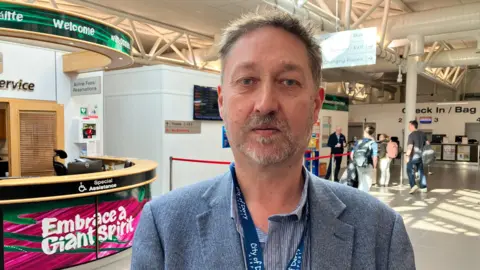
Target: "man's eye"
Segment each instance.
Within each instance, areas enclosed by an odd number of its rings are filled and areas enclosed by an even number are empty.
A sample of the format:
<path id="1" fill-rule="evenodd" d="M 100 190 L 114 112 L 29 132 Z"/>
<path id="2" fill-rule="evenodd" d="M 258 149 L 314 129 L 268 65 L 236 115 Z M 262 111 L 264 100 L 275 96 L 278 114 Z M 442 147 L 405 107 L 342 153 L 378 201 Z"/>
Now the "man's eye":
<path id="1" fill-rule="evenodd" d="M 298 81 L 290 79 L 286 79 L 288 80 L 283 80 L 282 83 L 283 84 L 286 86 L 292 86 L 299 85 Z"/>
<path id="2" fill-rule="evenodd" d="M 242 79 L 241 82 L 242 85 L 252 85 L 254 82 L 254 80 L 250 78 L 245 78 L 247 79 Z"/>

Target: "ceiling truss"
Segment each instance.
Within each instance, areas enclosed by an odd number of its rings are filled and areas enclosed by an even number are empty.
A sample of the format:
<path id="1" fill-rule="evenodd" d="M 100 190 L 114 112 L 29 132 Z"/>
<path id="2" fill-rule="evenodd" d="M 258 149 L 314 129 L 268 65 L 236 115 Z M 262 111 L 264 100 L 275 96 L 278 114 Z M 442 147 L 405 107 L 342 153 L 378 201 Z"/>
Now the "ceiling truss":
<path id="1" fill-rule="evenodd" d="M 84 15 L 107 22 L 120 28 L 130 33 L 134 39 L 133 44 L 133 56 L 135 64 L 142 65 L 155 65 L 160 63 L 181 65 L 197 69 L 218 71 L 217 66 L 210 66 L 206 63 L 200 62 L 196 59 L 195 50 L 209 48 L 213 45 L 214 39 L 209 36 L 148 19 L 120 11 L 108 8 L 98 5 L 91 1 L 77 0 L 8 0 L 14 2 L 23 2 L 40 6 L 45 6 L 65 11 L 73 12 Z"/>

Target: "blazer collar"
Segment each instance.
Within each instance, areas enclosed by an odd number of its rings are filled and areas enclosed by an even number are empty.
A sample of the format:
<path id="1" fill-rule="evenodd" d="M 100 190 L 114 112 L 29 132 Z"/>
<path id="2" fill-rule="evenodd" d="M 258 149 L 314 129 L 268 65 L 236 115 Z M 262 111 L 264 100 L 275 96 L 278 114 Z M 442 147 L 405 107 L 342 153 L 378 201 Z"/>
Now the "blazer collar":
<path id="1" fill-rule="evenodd" d="M 215 179 L 211 187 L 204 193 L 202 197 L 207 203 L 209 209 L 201 214 L 197 215 L 197 228 L 200 239 L 205 266 L 203 269 L 225 269 L 244 270 L 245 266 L 243 253 L 243 249 L 239 235 L 236 229 L 235 222 L 230 216 L 230 203 L 229 198 L 232 180 L 229 172 Z"/>
<path id="2" fill-rule="evenodd" d="M 354 227 L 338 219 L 344 211 L 346 206 L 335 194 L 325 180 L 319 179 L 318 177 L 311 175 L 310 179 L 311 188 L 309 188 L 309 200 L 311 217 L 310 228 L 310 247 L 311 269 L 350 269 L 353 250 L 354 236 Z"/>

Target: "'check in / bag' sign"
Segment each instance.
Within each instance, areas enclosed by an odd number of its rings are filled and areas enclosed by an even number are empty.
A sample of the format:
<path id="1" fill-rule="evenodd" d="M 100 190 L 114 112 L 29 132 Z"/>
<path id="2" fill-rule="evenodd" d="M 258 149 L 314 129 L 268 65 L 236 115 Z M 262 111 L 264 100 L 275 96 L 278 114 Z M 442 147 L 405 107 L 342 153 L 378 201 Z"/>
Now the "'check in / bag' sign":
<path id="1" fill-rule="evenodd" d="M 20 30 L 24 31 L 59 36 L 89 42 L 104 46 L 131 55 L 131 38 L 123 32 L 115 28 L 105 24 L 79 16 L 61 13 L 63 12 L 27 5 L 4 2 L 0 2 L 0 28 Z"/>
<path id="2" fill-rule="evenodd" d="M 331 68 L 348 67 L 376 64 L 376 27 L 371 28 L 362 28 L 364 29 L 345 31 L 325 34 L 318 37 L 318 42 L 320 43 L 322 56 L 322 67 L 325 69 Z"/>

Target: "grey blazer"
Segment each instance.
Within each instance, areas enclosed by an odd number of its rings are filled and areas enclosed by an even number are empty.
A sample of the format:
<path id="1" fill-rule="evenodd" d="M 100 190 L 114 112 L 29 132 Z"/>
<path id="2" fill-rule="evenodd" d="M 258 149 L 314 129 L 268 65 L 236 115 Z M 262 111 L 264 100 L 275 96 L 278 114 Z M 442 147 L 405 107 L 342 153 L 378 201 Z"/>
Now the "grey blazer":
<path id="1" fill-rule="evenodd" d="M 134 239 L 131 270 L 162 269 L 177 269 L 181 270 L 194 269 L 245 269 L 242 246 L 234 221 L 230 216 L 232 180 L 231 174 L 227 173 L 214 179 L 176 190 L 153 200 L 145 205 Z M 310 245 L 311 269 L 415 269 L 413 250 L 401 216 L 383 203 L 368 194 L 353 188 L 323 180 L 311 175 L 309 186 L 309 201 L 311 214 Z"/>

